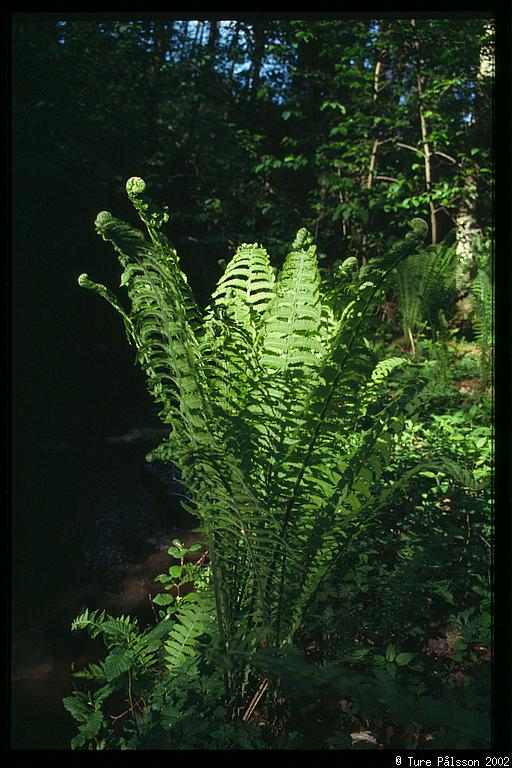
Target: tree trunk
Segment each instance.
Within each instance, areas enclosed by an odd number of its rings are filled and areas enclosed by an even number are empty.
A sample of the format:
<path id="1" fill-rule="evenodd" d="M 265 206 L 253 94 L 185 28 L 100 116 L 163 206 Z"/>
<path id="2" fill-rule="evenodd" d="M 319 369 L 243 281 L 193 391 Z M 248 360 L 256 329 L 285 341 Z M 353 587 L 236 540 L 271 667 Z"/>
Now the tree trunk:
<path id="1" fill-rule="evenodd" d="M 385 53 L 377 40 L 377 46 L 376 61 L 374 69 L 372 102 L 375 110 L 378 97 L 383 69 L 384 57 Z M 373 141 L 368 169 L 366 184 L 366 189 L 371 190 L 375 176 L 378 150 L 381 142 L 376 135 Z M 363 224 L 362 231 L 362 264 L 365 265 L 368 259 L 368 250 L 366 229 Z M 382 33 L 380 33 L 379 38 L 381 37 Z"/>
<path id="2" fill-rule="evenodd" d="M 430 212 L 431 230 L 431 240 L 432 244 L 437 244 L 437 230 L 436 209 L 432 194 L 433 191 L 432 182 L 431 148 L 430 147 L 428 125 L 425 116 L 425 110 L 423 102 L 424 92 L 424 88 L 421 64 L 421 59 L 419 42 L 416 33 L 416 21 L 412 18 L 411 23 L 414 31 L 413 36 L 413 43 L 416 55 L 416 81 L 419 100 L 419 113 L 421 132 L 424 161 L 424 166 L 425 184 Z"/>
<path id="3" fill-rule="evenodd" d="M 194 58 L 200 36 L 200 33 L 202 33 L 204 22 L 199 22 L 199 20 L 196 24 L 196 28 L 194 37 L 192 45 L 190 50 L 189 59 L 191 60 Z"/>
<path id="4" fill-rule="evenodd" d="M 457 287 L 462 290 L 468 287 L 470 279 L 470 271 L 475 258 L 474 247 L 475 238 L 480 232 L 476 215 L 476 208 L 478 197 L 476 178 L 471 174 L 466 178 L 464 190 L 464 199 L 455 217 L 458 261 L 457 274 Z M 477 78 L 477 96 L 472 123 L 472 134 L 479 123 L 479 112 L 481 108 L 481 97 L 478 99 L 478 92 L 482 83 L 487 79 L 494 76 L 494 55 L 486 49 L 485 40 L 480 52 L 479 72 Z M 491 24 L 486 24 L 486 31 L 489 37 L 493 31 Z"/>
<path id="5" fill-rule="evenodd" d="M 229 79 L 233 81 L 234 73 L 234 69 L 236 64 L 237 58 L 238 44 L 239 34 L 241 23 L 240 21 L 236 21 L 235 27 L 232 38 L 230 44 L 230 49 L 229 54 L 231 59 L 229 71 Z"/>
<path id="6" fill-rule="evenodd" d="M 382 73 L 384 54 L 383 48 L 378 48 L 376 62 L 374 70 L 373 91 L 372 102 L 375 107 L 380 87 L 380 81 Z M 374 140 L 371 152 L 366 187 L 370 190 L 373 184 L 373 179 L 375 174 L 377 153 L 380 142 L 377 136 Z"/>
<path id="7" fill-rule="evenodd" d="M 154 48 L 154 55 L 157 65 L 165 64 L 168 39 L 167 36 L 167 24 L 155 23 L 153 30 Z"/>
<path id="8" fill-rule="evenodd" d="M 262 62 L 265 50 L 265 28 L 259 23 L 255 23 L 253 26 L 254 47 L 252 57 L 252 62 L 250 72 L 250 98 L 255 99 L 260 88 L 261 77 L 260 77 Z"/>
<path id="9" fill-rule="evenodd" d="M 213 68 L 215 61 L 217 41 L 219 35 L 218 22 L 212 20 L 210 23 L 209 35 L 206 47 L 207 53 L 211 57 L 210 64 Z"/>

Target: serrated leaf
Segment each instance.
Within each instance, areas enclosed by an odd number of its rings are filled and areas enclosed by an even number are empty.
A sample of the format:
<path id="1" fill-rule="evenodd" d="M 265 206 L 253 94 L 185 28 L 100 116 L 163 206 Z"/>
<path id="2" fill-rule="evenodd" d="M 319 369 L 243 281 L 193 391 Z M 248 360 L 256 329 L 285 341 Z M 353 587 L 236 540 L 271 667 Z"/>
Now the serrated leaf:
<path id="1" fill-rule="evenodd" d="M 175 598 L 173 595 L 166 593 L 159 593 L 152 598 L 152 602 L 158 605 L 163 606 L 167 606 L 175 602 Z"/>
<path id="2" fill-rule="evenodd" d="M 131 668 L 135 661 L 135 656 L 133 650 L 119 647 L 121 648 L 114 648 L 108 655 L 104 663 L 104 669 L 107 681 L 110 682 L 119 677 Z"/>
<path id="3" fill-rule="evenodd" d="M 63 704 L 66 709 L 73 717 L 73 718 L 79 722 L 83 722 L 87 720 L 91 710 L 87 703 L 87 697 L 82 692 L 74 692 L 72 695 L 63 699 Z"/>

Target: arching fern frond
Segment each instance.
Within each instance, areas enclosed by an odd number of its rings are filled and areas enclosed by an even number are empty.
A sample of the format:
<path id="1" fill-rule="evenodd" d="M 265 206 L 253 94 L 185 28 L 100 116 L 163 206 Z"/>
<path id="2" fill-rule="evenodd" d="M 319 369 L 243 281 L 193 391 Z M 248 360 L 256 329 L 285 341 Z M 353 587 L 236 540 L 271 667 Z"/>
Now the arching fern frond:
<path id="1" fill-rule="evenodd" d="M 141 233 L 104 212 L 97 216 L 96 225 L 101 236 L 115 246 L 122 267 L 121 286 L 126 286 L 131 304 L 130 314 L 122 313 L 131 339 L 137 348 L 137 359 L 145 371 L 149 390 L 156 401 L 163 406 L 160 414 L 163 421 L 174 426 L 180 434 L 180 438 L 196 442 L 206 429 L 205 422 L 208 406 L 198 353 L 198 344 L 194 330 L 194 321 L 198 317 L 185 276 L 179 268 L 177 256 L 160 230 L 161 223 L 157 216 L 151 214 L 149 204 L 143 198 L 144 186 L 130 180 L 127 185 L 138 212 L 143 211 L 151 242 L 146 241 Z M 120 311 L 120 306 L 114 296 L 103 287 L 86 280 L 81 276 L 80 284 L 101 293 Z"/>

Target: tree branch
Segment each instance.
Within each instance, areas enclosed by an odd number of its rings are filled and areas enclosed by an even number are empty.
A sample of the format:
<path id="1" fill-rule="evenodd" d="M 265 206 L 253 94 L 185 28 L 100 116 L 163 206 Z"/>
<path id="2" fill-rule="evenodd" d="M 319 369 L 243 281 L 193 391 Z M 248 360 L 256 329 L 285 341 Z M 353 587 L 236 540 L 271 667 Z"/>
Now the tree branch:
<path id="1" fill-rule="evenodd" d="M 439 151 L 434 151 L 433 154 L 441 156 L 445 158 L 451 162 L 458 165 L 459 164 L 457 160 L 451 156 L 443 152 Z"/>
<path id="2" fill-rule="evenodd" d="M 418 148 L 401 142 L 395 142 L 397 146 L 408 149 L 418 154 L 423 157 L 425 157 L 424 152 Z"/>

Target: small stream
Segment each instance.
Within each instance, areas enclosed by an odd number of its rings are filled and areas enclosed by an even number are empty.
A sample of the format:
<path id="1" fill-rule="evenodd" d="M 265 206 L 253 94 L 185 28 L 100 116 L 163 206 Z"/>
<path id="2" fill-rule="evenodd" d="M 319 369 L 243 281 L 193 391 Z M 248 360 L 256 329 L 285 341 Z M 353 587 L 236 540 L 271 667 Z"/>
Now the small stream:
<path id="1" fill-rule="evenodd" d="M 130 613 L 137 616 L 143 625 L 154 621 L 150 597 L 162 588 L 153 579 L 169 567 L 170 560 L 167 549 L 172 538 L 178 537 L 187 543 L 198 538 L 198 533 L 192 533 L 198 522 L 180 508 L 177 494 L 182 490 L 174 467 L 145 463 L 145 454 L 162 435 L 150 434 L 158 430 L 133 430 L 124 435 L 97 444 L 37 443 L 26 453 L 23 470 L 26 482 L 14 482 L 11 627 L 11 749 L 68 749 L 77 727 L 61 702 L 73 689 L 72 668 L 79 669 L 91 659 L 98 647 L 84 633 L 70 632 L 71 621 L 86 607 L 103 609 L 115 615 Z"/>

